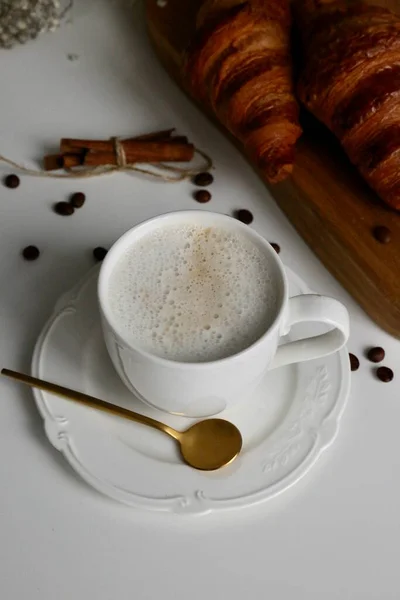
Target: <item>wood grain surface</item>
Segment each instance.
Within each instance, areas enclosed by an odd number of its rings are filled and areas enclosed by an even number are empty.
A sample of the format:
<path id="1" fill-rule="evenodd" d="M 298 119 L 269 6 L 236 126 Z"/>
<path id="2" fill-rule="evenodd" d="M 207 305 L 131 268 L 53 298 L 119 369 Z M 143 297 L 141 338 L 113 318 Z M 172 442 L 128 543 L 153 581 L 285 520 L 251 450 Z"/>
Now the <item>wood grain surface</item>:
<path id="1" fill-rule="evenodd" d="M 339 144 L 329 132 L 309 115 L 303 114 L 304 134 L 298 145 L 294 170 L 292 178 L 275 186 L 268 186 L 274 198 L 301 235 L 330 271 L 344 286 L 371 317 L 384 329 L 400 339 L 400 214 L 387 209 L 365 183 L 347 159 Z M 167 0 L 166 6 L 159 6 L 156 0 L 146 0 L 146 11 L 149 34 L 159 58 L 169 73 L 184 90 L 185 86 L 181 76 L 182 53 L 193 34 L 196 14 L 202 0 Z M 371 232 L 377 225 L 386 225 L 392 232 L 391 242 L 387 244 L 378 243 Z M 375 0 L 371 3 L 389 7 L 400 14 L 400 0 Z"/>

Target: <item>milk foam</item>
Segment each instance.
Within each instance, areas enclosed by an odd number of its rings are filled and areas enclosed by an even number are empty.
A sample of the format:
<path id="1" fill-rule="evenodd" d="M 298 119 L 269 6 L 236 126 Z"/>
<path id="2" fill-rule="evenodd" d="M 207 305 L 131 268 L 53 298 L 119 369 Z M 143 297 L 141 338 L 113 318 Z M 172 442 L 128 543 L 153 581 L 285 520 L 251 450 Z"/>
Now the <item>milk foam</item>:
<path id="1" fill-rule="evenodd" d="M 120 259 L 111 275 L 109 285 L 109 301 L 121 333 L 145 351 L 172 360 L 186 362 L 200 362 L 216 360 L 238 353 L 256 341 L 267 329 L 276 315 L 277 295 L 271 280 L 267 259 L 260 249 L 244 236 L 219 227 L 206 228 L 202 225 L 167 225 L 148 234 L 133 244 Z"/>

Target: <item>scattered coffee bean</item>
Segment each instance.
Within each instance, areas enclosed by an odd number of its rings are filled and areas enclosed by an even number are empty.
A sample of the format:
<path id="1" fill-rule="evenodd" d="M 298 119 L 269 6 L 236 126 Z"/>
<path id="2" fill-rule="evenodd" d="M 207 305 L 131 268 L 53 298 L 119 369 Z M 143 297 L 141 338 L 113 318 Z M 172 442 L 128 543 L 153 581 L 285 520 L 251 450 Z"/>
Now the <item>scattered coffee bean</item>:
<path id="1" fill-rule="evenodd" d="M 18 176 L 14 174 L 9 174 L 11 175 L 6 176 L 4 180 L 4 182 L 5 186 L 11 189 L 13 189 L 17 188 L 20 184 L 20 180 Z"/>
<path id="2" fill-rule="evenodd" d="M 276 252 L 278 254 L 280 253 L 280 249 L 281 250 L 279 245 L 275 243 L 270 243 L 270 244 L 272 247 Z"/>
<path id="3" fill-rule="evenodd" d="M 93 255 L 96 260 L 100 262 L 104 259 L 107 254 L 108 250 L 102 247 L 96 247 L 93 251 Z"/>
<path id="4" fill-rule="evenodd" d="M 74 208 L 81 208 L 85 202 L 86 198 L 84 193 L 80 192 L 77 192 L 72 195 L 70 199 L 70 202 Z"/>
<path id="5" fill-rule="evenodd" d="M 385 357 L 385 350 L 381 347 L 372 347 L 367 353 L 367 357 L 371 362 L 378 363 L 382 361 Z"/>
<path id="6" fill-rule="evenodd" d="M 196 192 L 195 191 L 194 197 L 198 203 L 206 203 L 210 201 L 212 196 L 211 197 L 211 193 L 207 190 L 203 190 L 203 189 Z"/>
<path id="7" fill-rule="evenodd" d="M 394 376 L 393 370 L 387 367 L 379 367 L 376 372 L 378 378 L 383 382 L 390 382 L 393 380 Z"/>
<path id="8" fill-rule="evenodd" d="M 391 232 L 389 228 L 385 226 L 378 226 L 374 228 L 373 233 L 376 240 L 383 244 L 388 244 L 391 240 Z"/>
<path id="9" fill-rule="evenodd" d="M 22 254 L 25 260 L 30 261 L 36 260 L 39 257 L 40 253 L 39 249 L 35 246 L 32 245 L 25 247 L 22 252 Z"/>
<path id="10" fill-rule="evenodd" d="M 355 371 L 359 369 L 360 364 L 359 360 L 354 354 L 350 353 L 349 352 L 349 356 L 351 371 Z"/>
<path id="11" fill-rule="evenodd" d="M 198 186 L 201 187 L 205 187 L 213 183 L 214 179 L 214 178 L 211 173 L 207 172 L 203 172 L 198 174 L 193 178 L 193 183 Z"/>
<path id="12" fill-rule="evenodd" d="M 252 223 L 254 218 L 252 213 L 249 210 L 245 209 L 241 209 L 237 211 L 235 215 L 238 220 L 248 225 Z"/>
<path id="13" fill-rule="evenodd" d="M 73 205 L 67 202 L 62 202 L 55 203 L 54 209 L 57 214 L 65 216 L 68 216 L 73 214 L 75 210 Z"/>

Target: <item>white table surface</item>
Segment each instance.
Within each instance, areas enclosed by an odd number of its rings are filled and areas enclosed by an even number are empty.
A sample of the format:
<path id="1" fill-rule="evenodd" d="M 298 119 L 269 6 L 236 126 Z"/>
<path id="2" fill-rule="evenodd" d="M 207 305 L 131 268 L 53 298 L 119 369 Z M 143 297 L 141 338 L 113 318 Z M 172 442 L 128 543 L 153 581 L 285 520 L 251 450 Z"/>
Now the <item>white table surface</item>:
<path id="1" fill-rule="evenodd" d="M 362 358 L 360 370 L 353 375 L 352 392 L 337 439 L 302 482 L 283 495 L 257 509 L 195 519 L 141 513 L 102 497 L 79 480 L 47 441 L 30 391 L 5 380 L 0 381 L 0 590 L 2 600 L 66 600 L 93 598 L 98 600 L 240 598 L 284 600 L 295 598 L 311 600 L 397 600 L 400 596 L 399 542 L 400 508 L 400 343 L 376 327 L 324 268 L 293 229 L 245 161 L 168 79 L 151 51 L 146 36 L 141 5 L 128 9 L 110 1 L 79 1 L 71 24 L 28 45 L 0 53 L 1 108 L 0 113 L 0 151 L 30 166 L 63 136 L 95 138 L 140 133 L 174 125 L 212 155 L 216 165 L 213 201 L 204 208 L 224 212 L 245 206 L 255 213 L 254 228 L 282 246 L 282 259 L 318 292 L 333 295 L 345 302 L 351 312 L 352 328 L 349 349 L 360 357 L 368 345 L 381 345 L 387 350 L 386 364 L 395 368 L 397 380 L 383 385 L 372 375 L 372 365 Z M 98 245 L 108 246 L 126 229 L 145 218 L 173 209 L 196 208 L 190 183 L 162 184 L 123 174 L 87 181 L 64 181 L 23 176 L 17 191 L 0 186 L 0 225 L 0 365 L 28 371 L 34 343 L 57 298 L 92 265 L 91 250 Z M 80 189 L 87 194 L 87 204 L 71 218 L 58 217 L 51 209 L 53 203 Z M 37 244 L 43 253 L 38 261 L 29 264 L 21 259 L 20 250 L 28 244 Z M 80 55 L 77 61 L 67 60 L 69 52 Z"/>

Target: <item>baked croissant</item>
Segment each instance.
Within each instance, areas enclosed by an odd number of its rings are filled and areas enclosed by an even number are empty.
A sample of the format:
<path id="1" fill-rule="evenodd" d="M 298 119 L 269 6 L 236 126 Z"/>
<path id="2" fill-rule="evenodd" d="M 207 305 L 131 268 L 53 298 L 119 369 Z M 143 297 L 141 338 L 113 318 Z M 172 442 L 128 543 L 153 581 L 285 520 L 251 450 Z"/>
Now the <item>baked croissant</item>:
<path id="1" fill-rule="evenodd" d="M 355 164 L 368 183 L 388 205 L 400 211 L 400 18 L 386 9 L 361 2 L 350 3 L 345 1 L 319 0 L 296 0 L 295 9 L 304 49 L 304 62 L 300 75 L 298 90 L 299 97 L 306 107 L 338 137 L 351 161 Z"/>
<path id="2" fill-rule="evenodd" d="M 290 50 L 290 32 L 291 20 L 288 0 L 205 0 L 198 14 L 196 34 L 186 53 L 184 68 L 184 77 L 193 96 L 199 101 L 207 104 L 232 134 L 242 142 L 247 153 L 262 171 L 268 180 L 273 183 L 285 179 L 293 169 L 295 144 L 301 132 L 298 120 L 298 106 L 293 90 Z"/>

